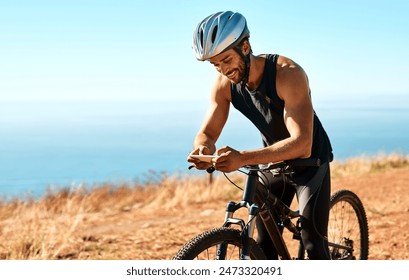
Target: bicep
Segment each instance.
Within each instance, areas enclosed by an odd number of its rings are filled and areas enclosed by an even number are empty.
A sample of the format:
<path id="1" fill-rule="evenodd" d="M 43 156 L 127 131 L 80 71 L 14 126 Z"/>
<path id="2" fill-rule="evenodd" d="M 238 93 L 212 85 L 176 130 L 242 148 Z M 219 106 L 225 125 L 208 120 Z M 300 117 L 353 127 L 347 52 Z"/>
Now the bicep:
<path id="1" fill-rule="evenodd" d="M 312 134 L 313 118 L 313 112 L 311 102 L 308 98 L 302 97 L 303 100 L 299 99 L 295 101 L 289 101 L 286 105 L 284 111 L 284 120 L 287 128 L 291 136 L 299 137 L 304 135 L 309 136 Z"/>
<path id="2" fill-rule="evenodd" d="M 290 69 L 287 77 L 281 87 L 281 95 L 284 101 L 284 120 L 291 137 L 301 137 L 305 136 L 312 137 L 313 119 L 313 108 L 310 97 L 308 81 L 304 72 L 300 67 L 295 69 Z M 292 81 L 290 82 L 285 82 L 286 81 Z"/>

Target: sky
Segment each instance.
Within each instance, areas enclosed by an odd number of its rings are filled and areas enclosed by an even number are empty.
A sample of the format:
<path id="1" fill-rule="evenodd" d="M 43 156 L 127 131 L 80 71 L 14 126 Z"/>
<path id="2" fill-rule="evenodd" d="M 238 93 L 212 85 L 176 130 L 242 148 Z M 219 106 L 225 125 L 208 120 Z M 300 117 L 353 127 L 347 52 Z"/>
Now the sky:
<path id="1" fill-rule="evenodd" d="M 196 61 L 191 47 L 193 30 L 199 21 L 214 12 L 229 10 L 242 13 L 246 17 L 251 35 L 250 40 L 254 54 L 277 53 L 291 58 L 301 65 L 308 74 L 313 94 L 323 98 L 339 95 L 374 94 L 387 94 L 404 95 L 409 93 L 408 73 L 409 55 L 409 0 L 365 1 L 346 0 L 340 1 L 273 1 L 222 1 L 218 0 L 200 1 L 164 1 L 154 0 L 146 1 L 102 0 L 36 1 L 22 0 L 10 1 L 0 0 L 0 100 L 109 100 L 202 100 L 207 97 L 216 72 L 209 63 Z"/>

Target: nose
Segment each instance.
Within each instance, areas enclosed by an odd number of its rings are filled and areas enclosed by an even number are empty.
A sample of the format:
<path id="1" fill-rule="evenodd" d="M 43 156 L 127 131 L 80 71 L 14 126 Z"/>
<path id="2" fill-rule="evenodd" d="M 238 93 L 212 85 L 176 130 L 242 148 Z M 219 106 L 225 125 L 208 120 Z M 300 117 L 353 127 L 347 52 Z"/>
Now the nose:
<path id="1" fill-rule="evenodd" d="M 220 72 L 221 73 L 224 75 L 226 75 L 228 72 L 228 67 L 225 65 L 222 64 L 219 66 Z"/>

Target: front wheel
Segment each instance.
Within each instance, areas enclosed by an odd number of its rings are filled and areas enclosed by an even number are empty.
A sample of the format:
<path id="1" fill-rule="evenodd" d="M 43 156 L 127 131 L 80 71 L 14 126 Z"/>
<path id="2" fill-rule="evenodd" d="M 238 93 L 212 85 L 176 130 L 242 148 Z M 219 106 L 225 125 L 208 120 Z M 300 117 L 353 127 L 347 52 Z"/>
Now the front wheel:
<path id="1" fill-rule="evenodd" d="M 330 254 L 332 259 L 337 260 L 345 259 L 348 260 L 364 260 L 368 259 L 369 238 L 367 218 L 363 204 L 357 195 L 348 190 L 339 190 L 331 196 L 330 203 L 330 212 L 328 228 L 328 237 Z"/>
<path id="2" fill-rule="evenodd" d="M 213 260 L 218 259 L 239 260 L 243 246 L 243 242 L 240 231 L 232 228 L 223 227 L 206 231 L 198 235 L 185 244 L 173 258 L 175 260 Z M 266 259 L 265 255 L 260 246 L 251 238 L 249 242 L 250 252 L 250 258 L 257 260 Z"/>

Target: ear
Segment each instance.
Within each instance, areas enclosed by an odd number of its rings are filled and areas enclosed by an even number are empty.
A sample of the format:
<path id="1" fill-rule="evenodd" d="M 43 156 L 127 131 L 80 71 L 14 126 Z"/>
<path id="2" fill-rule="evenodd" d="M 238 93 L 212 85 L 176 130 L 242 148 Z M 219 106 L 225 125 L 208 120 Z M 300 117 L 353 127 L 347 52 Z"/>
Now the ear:
<path id="1" fill-rule="evenodd" d="M 249 54 L 251 50 L 251 48 L 250 44 L 248 40 L 244 40 L 243 44 L 242 42 L 241 50 L 243 54 L 244 56 L 245 54 L 245 56 Z"/>

